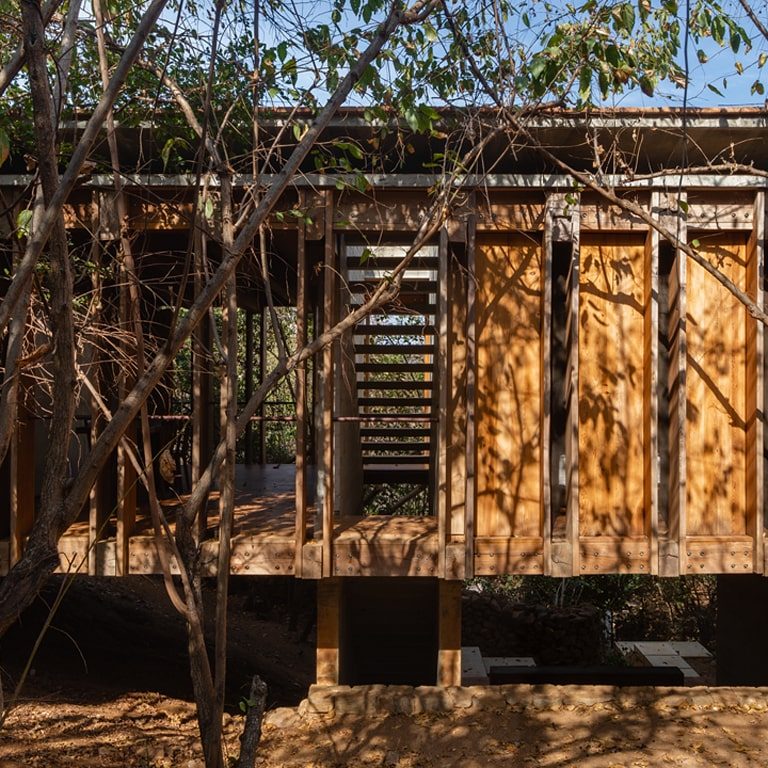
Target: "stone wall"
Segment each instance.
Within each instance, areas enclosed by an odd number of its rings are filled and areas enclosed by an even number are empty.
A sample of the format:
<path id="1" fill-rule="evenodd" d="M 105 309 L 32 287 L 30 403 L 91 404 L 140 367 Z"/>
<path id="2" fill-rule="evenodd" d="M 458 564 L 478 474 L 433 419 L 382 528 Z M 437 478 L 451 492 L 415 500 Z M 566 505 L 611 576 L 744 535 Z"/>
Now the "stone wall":
<path id="1" fill-rule="evenodd" d="M 581 686 L 521 685 L 453 687 L 442 688 L 433 686 L 311 686 L 307 699 L 300 704 L 297 714 L 301 717 L 319 716 L 413 714 L 459 710 L 474 711 L 508 709 L 515 711 L 576 709 L 582 707 L 598 707 L 622 712 L 645 708 L 660 714 L 680 708 L 713 711 L 729 708 L 745 713 L 768 711 L 768 688 L 707 688 Z M 266 723 L 280 718 L 280 714 L 297 710 L 277 710 L 275 714 L 267 713 Z"/>

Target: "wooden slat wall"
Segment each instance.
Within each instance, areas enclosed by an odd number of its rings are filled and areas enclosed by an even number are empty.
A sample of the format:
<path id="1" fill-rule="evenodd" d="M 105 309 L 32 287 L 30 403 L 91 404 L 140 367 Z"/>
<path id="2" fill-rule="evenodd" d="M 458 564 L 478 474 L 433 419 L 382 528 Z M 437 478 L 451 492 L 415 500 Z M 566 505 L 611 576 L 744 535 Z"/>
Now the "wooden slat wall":
<path id="1" fill-rule="evenodd" d="M 740 302 L 700 265 L 688 259 L 686 323 L 687 328 L 686 467 L 685 479 L 686 495 L 685 568 L 682 572 L 714 572 L 731 569 L 752 570 L 754 565 L 758 488 L 757 456 L 758 380 L 757 364 L 759 335 L 754 321 Z M 739 287 L 756 297 L 758 269 L 757 248 L 749 249 L 747 233 L 734 232 L 698 233 L 699 253 Z M 750 550 L 749 563 L 743 558 L 746 550 Z"/>
<path id="2" fill-rule="evenodd" d="M 479 240 L 476 253 L 477 295 L 477 503 L 476 537 L 542 537 L 541 475 L 542 451 L 541 428 L 542 417 L 541 388 L 542 249 L 539 239 L 517 234 Z"/>
<path id="3" fill-rule="evenodd" d="M 687 295 L 687 408 L 686 431 L 687 464 L 686 468 L 687 536 L 746 535 L 746 320 L 744 306 L 698 264 L 689 260 Z M 700 254 L 742 289 L 746 287 L 746 244 L 743 236 L 719 235 L 701 235 Z"/>
<path id="4" fill-rule="evenodd" d="M 628 571 L 649 572 L 651 567 L 650 538 L 656 455 L 651 439 L 652 425 L 650 417 L 656 397 L 652 363 L 656 332 L 650 307 L 655 301 L 649 282 L 652 276 L 652 250 L 646 246 L 646 233 L 633 234 L 582 233 L 580 243 L 579 322 L 579 535 L 582 572 Z"/>

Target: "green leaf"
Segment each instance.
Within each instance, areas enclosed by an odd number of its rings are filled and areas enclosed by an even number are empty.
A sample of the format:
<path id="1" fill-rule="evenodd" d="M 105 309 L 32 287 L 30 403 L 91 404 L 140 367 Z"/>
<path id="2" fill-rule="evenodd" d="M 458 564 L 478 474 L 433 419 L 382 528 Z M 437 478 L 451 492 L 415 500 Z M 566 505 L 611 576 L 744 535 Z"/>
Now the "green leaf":
<path id="1" fill-rule="evenodd" d="M 732 29 L 730 36 L 730 46 L 735 55 L 739 51 L 741 42 L 741 37 L 735 29 Z"/>
<path id="2" fill-rule="evenodd" d="M 678 201 L 678 206 L 679 208 L 684 214 L 688 214 L 689 209 L 689 205 L 687 201 L 680 199 Z"/>
<path id="3" fill-rule="evenodd" d="M 698 249 L 700 246 L 700 240 L 696 239 L 693 239 L 690 244 L 691 244 L 692 247 Z"/>
<path id="4" fill-rule="evenodd" d="M 756 80 L 752 85 L 750 91 L 752 95 L 757 94 L 762 96 L 765 92 L 765 88 L 761 82 Z"/>
<path id="5" fill-rule="evenodd" d="M 697 55 L 699 62 L 703 64 L 707 62 L 708 61 L 708 57 L 706 53 L 701 49 L 697 50 Z"/>
<path id="6" fill-rule="evenodd" d="M 765 65 L 766 61 L 768 61 L 768 55 L 764 52 L 759 55 L 758 60 L 758 67 L 761 68 Z"/>
<path id="7" fill-rule="evenodd" d="M 17 232 L 17 237 L 21 239 L 29 236 L 33 213 L 31 209 L 26 209 L 19 212 L 16 222 Z"/>
<path id="8" fill-rule="evenodd" d="M 206 197 L 204 204 L 204 216 L 207 221 L 211 222 L 213 217 L 214 211 L 214 206 L 213 201 L 211 197 Z"/>
<path id="9" fill-rule="evenodd" d="M 639 84 L 641 89 L 644 94 L 650 97 L 652 97 L 654 94 L 655 85 L 653 80 L 647 75 L 643 75 L 640 77 Z"/>
<path id="10" fill-rule="evenodd" d="M 717 95 L 724 98 L 724 94 L 717 87 L 712 84 L 708 84 L 708 89 L 715 93 Z"/>
<path id="11" fill-rule="evenodd" d="M 527 13 L 523 13 L 521 17 L 523 24 L 528 28 L 530 28 L 530 21 L 529 17 Z"/>
<path id="12" fill-rule="evenodd" d="M 360 266 L 364 266 L 372 255 L 374 254 L 370 248 L 365 248 L 361 254 L 359 262 Z"/>

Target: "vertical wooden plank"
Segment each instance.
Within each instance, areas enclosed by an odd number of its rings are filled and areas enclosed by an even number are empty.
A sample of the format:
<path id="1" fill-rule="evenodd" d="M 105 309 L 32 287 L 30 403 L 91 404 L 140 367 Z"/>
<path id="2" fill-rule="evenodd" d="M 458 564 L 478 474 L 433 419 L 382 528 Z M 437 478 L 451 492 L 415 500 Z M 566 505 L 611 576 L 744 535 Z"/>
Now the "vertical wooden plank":
<path id="1" fill-rule="evenodd" d="M 340 680 L 340 639 L 342 580 L 338 578 L 328 578 L 317 581 L 317 639 L 316 662 L 316 685 L 338 685 Z"/>
<path id="2" fill-rule="evenodd" d="M 436 491 L 434 495 L 438 525 L 438 554 L 437 575 L 442 579 L 446 577 L 446 544 L 448 539 L 449 523 L 448 517 L 451 507 L 451 476 L 449 446 L 451 382 L 450 376 L 451 366 L 450 354 L 451 306 L 449 291 L 449 269 L 448 230 L 444 227 L 440 230 L 438 256 L 438 288 L 436 313 L 437 327 L 437 349 L 436 382 L 438 399 Z"/>
<path id="3" fill-rule="evenodd" d="M 307 458 L 306 454 L 307 432 L 307 406 L 306 401 L 307 379 L 306 364 L 303 360 L 297 364 L 295 374 L 296 412 L 295 496 L 296 502 L 295 561 L 295 575 L 301 579 L 303 572 L 303 548 L 306 538 L 307 514 Z M 301 221 L 297 231 L 296 348 L 301 349 L 306 343 L 306 334 L 307 268 L 305 226 Z M 299 205 L 303 208 L 303 192 Z"/>
<path id="4" fill-rule="evenodd" d="M 117 449 L 117 515 L 116 538 L 116 576 L 128 575 L 129 539 L 136 521 L 136 491 L 137 473 L 127 454 L 126 448 L 122 440 Z M 124 332 L 131 336 L 131 330 L 128 276 L 124 269 L 120 269 L 121 278 L 119 290 L 119 323 Z M 118 398 L 121 403 L 132 384 L 124 370 L 120 371 L 118 382 Z M 132 446 L 136 445 L 137 430 L 135 421 L 128 426 L 124 435 L 125 441 Z"/>
<path id="5" fill-rule="evenodd" d="M 644 295 L 643 402 L 644 502 L 645 535 L 649 538 L 649 569 L 652 574 L 659 574 L 658 548 L 658 481 L 659 453 L 657 428 L 658 414 L 658 384 L 659 270 L 658 262 L 659 242 L 659 233 L 651 227 L 646 237 L 644 261 Z M 652 209 L 657 206 L 658 193 L 653 193 L 651 204 Z"/>
<path id="6" fill-rule="evenodd" d="M 263 383 L 266 373 L 267 339 L 269 323 L 268 320 L 268 307 L 262 307 L 259 313 L 260 344 L 259 363 L 259 384 Z M 259 449 L 258 458 L 261 465 L 266 464 L 266 437 L 267 423 L 265 419 L 266 408 L 263 400 L 259 408 Z"/>
<path id="7" fill-rule="evenodd" d="M 322 385 L 322 441 L 318 471 L 322 483 L 323 493 L 322 505 L 323 559 L 322 569 L 324 578 L 331 577 L 333 570 L 333 537 L 335 492 L 333 471 L 334 463 L 333 407 L 334 401 L 334 345 L 330 344 L 323 348 L 321 381 Z M 329 190 L 325 194 L 326 211 L 325 222 L 323 304 L 323 331 L 328 331 L 333 326 L 335 318 L 336 272 L 336 258 L 333 227 L 333 192 Z"/>
<path id="8" fill-rule="evenodd" d="M 552 575 L 552 535 L 553 531 L 552 508 L 551 461 L 551 407 L 552 385 L 551 353 L 552 341 L 552 233 L 550 228 L 545 226 L 541 255 L 541 293 L 540 370 L 540 481 L 542 532 L 543 571 L 544 575 Z"/>
<path id="9" fill-rule="evenodd" d="M 686 573 L 687 563 L 685 542 L 686 534 L 686 445 L 687 361 L 687 300 L 687 256 L 677 249 L 669 280 L 669 334 L 670 352 L 669 375 L 669 493 L 668 542 L 660 563 L 660 573 L 668 577 Z M 685 201 L 685 195 L 668 200 L 666 205 L 673 204 L 675 220 L 672 224 L 672 229 L 683 243 L 687 241 L 687 223 L 678 202 Z"/>
<path id="10" fill-rule="evenodd" d="M 550 553 L 545 566 L 553 576 L 563 577 L 579 574 L 578 520 L 579 478 L 578 451 L 579 440 L 578 405 L 579 359 L 579 273 L 580 201 L 562 193 L 549 193 L 545 208 L 545 257 L 549 262 L 551 273 L 559 272 L 555 267 L 555 244 L 563 245 L 558 251 L 558 258 L 568 258 L 568 267 L 562 294 L 566 303 L 564 310 L 565 324 L 562 339 L 566 354 L 565 367 L 562 371 L 562 402 L 565 419 L 562 448 L 565 460 L 565 526 L 555 534 L 554 527 L 546 536 L 550 541 Z M 549 473 L 553 472 L 553 456 L 545 457 Z M 551 354 L 553 332 L 551 324 L 547 340 Z M 551 451 L 552 427 L 551 421 L 547 437 Z M 551 363 L 548 367 L 549 376 L 555 376 Z M 554 480 L 550 475 L 549 487 L 550 495 Z M 552 408 L 551 397 L 546 405 Z M 559 486 L 559 459 L 558 455 L 558 482 Z M 550 379 L 550 387 L 555 386 Z"/>
<path id="11" fill-rule="evenodd" d="M 246 311 L 245 324 L 245 401 L 248 402 L 253 394 L 253 386 L 254 378 L 253 374 L 254 358 L 254 316 L 252 310 Z M 244 438 L 244 458 L 245 464 L 249 466 L 253 464 L 254 455 L 253 446 L 253 425 L 250 420 L 245 429 Z"/>
<path id="12" fill-rule="evenodd" d="M 542 344 L 542 286 L 541 246 L 536 237 L 520 233 L 485 235 L 476 244 L 476 377 L 475 427 L 477 444 L 475 533 L 477 537 L 543 537 L 542 478 L 541 464 L 545 462 L 542 446 L 541 348 Z"/>
<path id="13" fill-rule="evenodd" d="M 211 386 L 209 370 L 210 327 L 208 315 L 199 324 L 192 336 L 192 360 L 191 393 L 192 413 L 191 468 L 190 477 L 192 488 L 197 484 L 210 458 L 211 450 Z M 194 234 L 194 277 L 193 286 L 195 298 L 201 293 L 205 280 L 205 241 L 201 229 L 197 227 Z M 201 509 L 197 529 L 199 537 L 204 537 L 207 529 L 207 503 Z"/>
<path id="14" fill-rule="evenodd" d="M 688 536 L 746 536 L 747 472 L 746 461 L 748 416 L 746 395 L 747 351 L 747 313 L 745 307 L 718 281 L 696 263 L 688 260 L 687 327 L 686 487 L 686 524 Z M 699 233 L 698 253 L 744 291 L 746 287 L 746 235 L 742 232 Z"/>
<path id="15" fill-rule="evenodd" d="M 763 469 L 764 415 L 764 378 L 763 369 L 764 347 L 764 326 L 745 312 L 747 344 L 747 370 L 746 375 L 747 397 L 747 421 L 746 494 L 747 508 L 746 533 L 754 537 L 754 570 L 760 573 L 764 572 L 764 521 L 763 517 L 764 499 Z M 747 292 L 760 308 L 764 305 L 763 282 L 765 227 L 765 192 L 759 191 L 755 193 L 753 227 L 747 248 Z"/>
<path id="16" fill-rule="evenodd" d="M 472 578 L 474 574 L 474 551 L 476 499 L 476 471 L 477 453 L 475 420 L 477 363 L 476 344 L 476 268 L 475 264 L 476 232 L 476 200 L 473 192 L 469 208 L 472 212 L 469 217 L 467 227 L 467 283 L 466 306 L 466 480 L 465 507 L 465 543 L 466 549 L 465 578 Z"/>
<path id="17" fill-rule="evenodd" d="M 644 445 L 643 422 L 646 388 L 644 384 L 644 277 L 645 237 L 643 233 L 582 233 L 580 241 L 579 286 L 578 402 L 579 411 L 579 537 L 638 537 L 644 535 Z"/>
<path id="18" fill-rule="evenodd" d="M 466 454 L 466 347 L 465 339 L 466 325 L 466 306 L 465 299 L 467 287 L 465 270 L 456 255 L 452 254 L 449 266 L 451 284 L 448 292 L 451 297 L 450 318 L 450 350 L 451 366 L 450 370 L 451 396 L 448 426 L 448 445 L 451 487 L 450 492 L 450 522 L 448 534 L 463 542 L 465 530 Z M 464 566 L 462 557 L 462 570 Z"/>
<path id="19" fill-rule="evenodd" d="M 461 686 L 461 602 L 462 582 L 440 579 L 438 583 L 439 597 L 438 655 L 436 683 L 439 687 Z"/>

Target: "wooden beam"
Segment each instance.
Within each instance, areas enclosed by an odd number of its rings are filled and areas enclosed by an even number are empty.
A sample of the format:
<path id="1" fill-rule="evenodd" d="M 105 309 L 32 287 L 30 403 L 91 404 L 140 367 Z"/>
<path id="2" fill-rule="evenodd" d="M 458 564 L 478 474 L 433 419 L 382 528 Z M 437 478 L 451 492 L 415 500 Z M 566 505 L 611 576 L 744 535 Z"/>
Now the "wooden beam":
<path id="1" fill-rule="evenodd" d="M 461 686 L 461 597 L 463 585 L 461 581 L 448 581 L 440 578 L 438 585 L 439 617 L 438 635 L 437 685 L 442 687 Z"/>
<path id="2" fill-rule="evenodd" d="M 746 445 L 746 499 L 747 509 L 746 532 L 753 537 L 754 549 L 754 570 L 759 573 L 764 572 L 764 478 L 763 471 L 764 437 L 764 326 L 746 313 L 746 335 L 747 346 L 746 397 L 747 426 Z M 747 291 L 750 297 L 761 308 L 764 304 L 763 282 L 764 276 L 765 212 L 765 193 L 759 190 L 754 197 L 753 227 L 747 247 Z"/>
<path id="3" fill-rule="evenodd" d="M 322 503 L 323 557 L 322 568 L 324 577 L 331 577 L 333 565 L 334 509 L 335 504 L 334 471 L 334 441 L 333 418 L 334 392 L 334 345 L 328 345 L 323 349 L 322 360 L 321 387 L 322 409 L 321 421 L 322 425 L 318 472 L 321 479 L 323 492 Z M 335 319 L 336 274 L 336 255 L 333 226 L 334 222 L 333 212 L 334 204 L 333 192 L 327 191 L 325 196 L 326 203 L 324 256 L 323 311 L 323 328 L 325 332 L 333 326 Z"/>
<path id="4" fill-rule="evenodd" d="M 337 578 L 320 579 L 317 584 L 317 639 L 316 662 L 316 685 L 338 685 L 340 681 L 341 599 L 342 601 L 342 580 Z"/>
<path id="5" fill-rule="evenodd" d="M 659 291 L 659 233 L 654 229 L 650 229 L 647 234 L 644 261 L 644 323 L 643 386 L 644 504 L 645 534 L 648 538 L 649 572 L 655 575 L 659 573 L 658 533 L 659 529 L 658 486 L 659 449 L 658 440 L 658 345 L 659 311 L 658 301 Z M 658 205 L 658 193 L 652 193 L 651 208 Z"/>
<path id="6" fill-rule="evenodd" d="M 446 575 L 446 547 L 450 527 L 449 516 L 451 508 L 451 473 L 449 448 L 450 428 L 449 412 L 451 395 L 451 382 L 450 373 L 452 369 L 450 344 L 451 332 L 450 267 L 449 262 L 448 231 L 445 227 L 440 230 L 438 253 L 438 281 L 436 321 L 438 326 L 437 339 L 437 355 L 435 375 L 437 386 L 437 412 L 438 420 L 436 426 L 436 488 L 433 495 L 438 523 L 438 575 L 442 580 Z"/>
<path id="7" fill-rule="evenodd" d="M 307 482 L 307 377 L 306 364 L 303 360 L 297 364 L 295 374 L 296 416 L 295 473 L 296 523 L 296 553 L 295 572 L 297 577 L 303 577 L 303 548 L 306 538 L 308 497 Z M 296 348 L 301 349 L 307 342 L 307 261 L 305 227 L 300 225 L 297 235 L 296 338 Z M 303 204 L 304 194 L 300 198 Z"/>
<path id="8" fill-rule="evenodd" d="M 476 476 L 477 455 L 475 418 L 476 400 L 477 355 L 476 342 L 476 272 L 475 268 L 476 228 L 476 217 L 472 213 L 468 219 L 467 232 L 467 274 L 466 315 L 466 483 L 465 506 L 465 545 L 466 549 L 465 578 L 472 578 L 474 574 L 474 555 L 475 517 L 477 501 Z M 470 206 L 471 211 L 475 208 L 474 194 Z"/>

